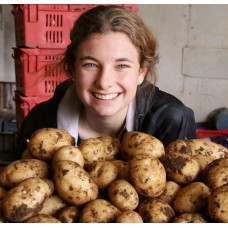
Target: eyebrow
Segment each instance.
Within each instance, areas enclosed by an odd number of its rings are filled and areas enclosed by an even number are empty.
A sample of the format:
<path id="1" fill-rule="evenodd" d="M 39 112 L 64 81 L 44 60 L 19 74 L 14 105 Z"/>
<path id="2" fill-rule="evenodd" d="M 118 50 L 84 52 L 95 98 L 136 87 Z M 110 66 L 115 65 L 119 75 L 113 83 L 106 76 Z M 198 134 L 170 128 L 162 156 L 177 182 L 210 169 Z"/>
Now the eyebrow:
<path id="1" fill-rule="evenodd" d="M 99 62 L 97 59 L 91 56 L 83 56 L 85 57 L 81 57 L 80 60 L 80 61 L 87 60 L 92 60 L 98 62 Z M 127 58 L 123 57 L 124 58 L 120 58 L 116 59 L 116 62 L 126 62 L 135 63 L 133 61 Z"/>

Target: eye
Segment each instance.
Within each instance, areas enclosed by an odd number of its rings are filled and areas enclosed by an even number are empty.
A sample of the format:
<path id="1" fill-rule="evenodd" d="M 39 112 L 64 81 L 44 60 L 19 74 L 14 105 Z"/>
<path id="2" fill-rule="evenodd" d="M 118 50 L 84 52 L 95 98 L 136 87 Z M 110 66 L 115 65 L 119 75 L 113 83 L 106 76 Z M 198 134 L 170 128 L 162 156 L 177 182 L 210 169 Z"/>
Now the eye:
<path id="1" fill-rule="evenodd" d="M 128 68 L 129 66 L 124 64 L 120 64 L 116 67 L 121 69 L 125 68 Z"/>
<path id="2" fill-rule="evenodd" d="M 82 66 L 84 66 L 88 68 L 93 68 L 97 67 L 97 65 L 93 63 L 86 63 Z"/>

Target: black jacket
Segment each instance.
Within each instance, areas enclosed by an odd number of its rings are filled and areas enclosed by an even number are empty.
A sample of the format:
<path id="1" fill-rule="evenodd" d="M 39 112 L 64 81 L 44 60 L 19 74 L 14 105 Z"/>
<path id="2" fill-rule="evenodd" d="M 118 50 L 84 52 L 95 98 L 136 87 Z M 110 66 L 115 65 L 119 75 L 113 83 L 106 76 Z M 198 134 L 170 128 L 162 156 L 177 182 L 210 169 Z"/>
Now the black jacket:
<path id="1" fill-rule="evenodd" d="M 182 102 L 172 95 L 162 91 L 152 85 L 146 85 L 148 86 L 136 94 L 136 100 L 135 131 L 139 131 L 150 134 L 161 140 L 165 147 L 166 145 L 177 139 L 189 139 L 196 138 L 196 131 L 194 115 L 193 111 L 189 108 L 185 106 Z M 67 80 L 58 86 L 53 97 L 47 101 L 39 104 L 31 110 L 24 120 L 21 128 L 17 145 L 17 150 L 16 152 L 19 159 L 22 153 L 26 149 L 27 145 L 26 140 L 30 138 L 31 134 L 37 129 L 50 127 L 51 128 L 57 128 L 57 111 L 59 102 L 65 93 L 68 87 L 72 84 L 72 80 Z M 147 96 L 150 92 L 154 87 L 154 94 L 150 97 Z"/>

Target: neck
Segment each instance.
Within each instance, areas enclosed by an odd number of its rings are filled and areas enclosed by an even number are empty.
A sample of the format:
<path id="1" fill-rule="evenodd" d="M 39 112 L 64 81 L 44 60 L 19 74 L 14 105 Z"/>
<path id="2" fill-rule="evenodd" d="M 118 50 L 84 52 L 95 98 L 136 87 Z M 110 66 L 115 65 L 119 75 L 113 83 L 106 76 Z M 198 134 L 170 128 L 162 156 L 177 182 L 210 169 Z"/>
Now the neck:
<path id="1" fill-rule="evenodd" d="M 92 138 L 96 138 L 103 135 L 107 135 L 114 136 L 118 137 L 118 136 L 122 129 L 125 123 L 126 115 L 127 113 L 127 109 L 122 112 L 119 113 L 114 116 L 102 117 L 95 114 L 87 111 L 85 109 L 81 112 L 80 116 L 79 127 L 79 133 L 81 138 L 83 139 Z"/>

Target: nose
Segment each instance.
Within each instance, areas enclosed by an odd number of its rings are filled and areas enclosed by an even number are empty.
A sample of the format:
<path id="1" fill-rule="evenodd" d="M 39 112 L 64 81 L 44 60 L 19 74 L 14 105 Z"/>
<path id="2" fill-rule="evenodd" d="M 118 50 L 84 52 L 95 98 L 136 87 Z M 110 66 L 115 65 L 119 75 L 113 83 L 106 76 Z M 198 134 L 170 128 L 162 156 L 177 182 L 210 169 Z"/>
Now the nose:
<path id="1" fill-rule="evenodd" d="M 106 68 L 100 68 L 99 72 L 98 72 L 96 80 L 96 84 L 99 89 L 103 89 L 104 90 L 112 87 L 114 83 L 115 78 L 114 73 L 114 71 L 108 67 L 104 67 Z"/>

